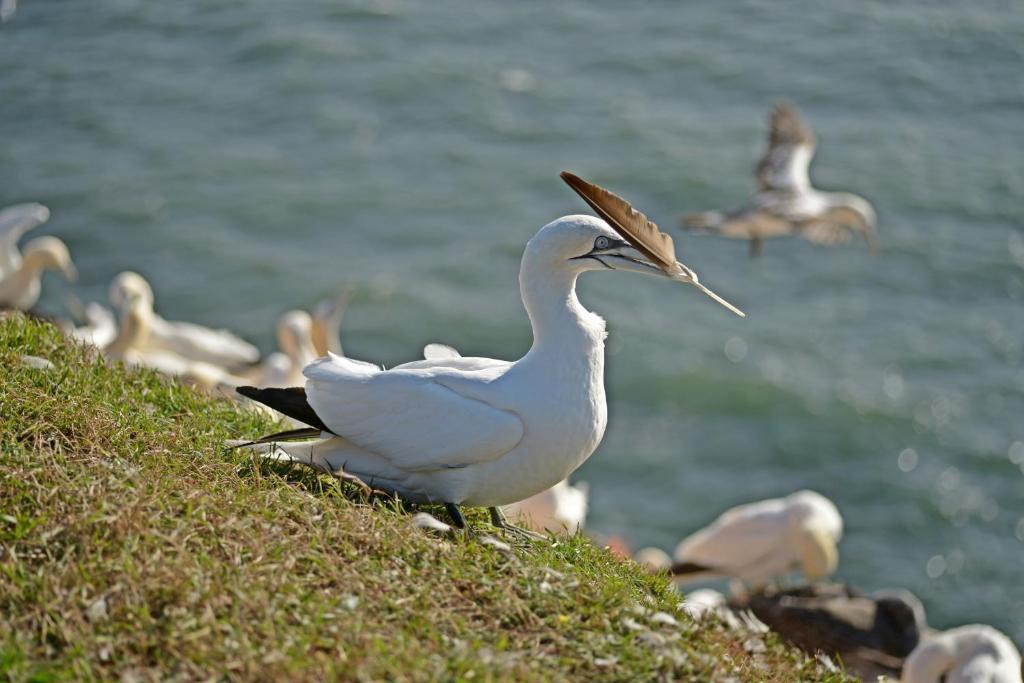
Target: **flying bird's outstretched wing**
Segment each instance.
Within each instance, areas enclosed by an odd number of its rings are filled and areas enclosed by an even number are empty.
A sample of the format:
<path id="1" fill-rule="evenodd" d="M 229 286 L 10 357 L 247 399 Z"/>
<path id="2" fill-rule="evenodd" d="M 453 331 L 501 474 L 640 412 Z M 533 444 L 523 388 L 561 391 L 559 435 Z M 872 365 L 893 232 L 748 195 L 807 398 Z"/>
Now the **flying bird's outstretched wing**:
<path id="1" fill-rule="evenodd" d="M 808 240 L 819 244 L 830 245 L 845 243 L 855 234 L 860 234 L 865 240 L 871 251 L 878 251 L 879 244 L 876 230 L 872 221 L 866 219 L 862 213 L 852 208 L 839 206 L 828 209 L 822 214 L 814 219 L 798 224 L 798 234 Z"/>
<path id="2" fill-rule="evenodd" d="M 16 205 L 0 210 L 0 279 L 21 266 L 20 252 L 17 247 L 17 242 L 25 232 L 47 221 L 50 215 L 48 208 L 38 203 L 27 203 Z"/>
<path id="3" fill-rule="evenodd" d="M 507 365 L 466 373 L 443 367 L 419 369 L 394 369 L 387 371 L 333 355 L 313 361 L 304 371 L 309 404 L 329 430 L 365 450 L 382 457 L 395 467 L 406 472 L 457 468 L 494 460 L 515 448 L 524 434 L 523 424 L 517 414 L 497 408 L 480 398 L 491 381 L 505 372 Z"/>
<path id="4" fill-rule="evenodd" d="M 802 120 L 794 107 L 786 103 L 779 103 L 772 113 L 768 148 L 755 167 L 755 175 L 760 191 L 803 191 L 810 188 L 808 169 L 815 150 L 815 139 L 813 133 Z"/>

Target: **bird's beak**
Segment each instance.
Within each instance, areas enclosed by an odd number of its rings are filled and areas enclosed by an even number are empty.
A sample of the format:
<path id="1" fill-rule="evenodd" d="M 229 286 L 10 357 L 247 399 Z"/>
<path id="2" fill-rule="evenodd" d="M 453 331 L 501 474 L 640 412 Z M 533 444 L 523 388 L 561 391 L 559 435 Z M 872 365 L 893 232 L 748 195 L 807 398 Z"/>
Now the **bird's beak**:
<path id="1" fill-rule="evenodd" d="M 693 285 L 702 292 L 729 310 L 741 317 L 745 317 L 745 313 L 718 295 L 700 282 L 696 273 L 685 265 L 677 262 L 677 272 L 668 272 L 650 261 L 640 252 L 632 247 L 624 246 L 620 246 L 605 250 L 594 250 L 587 254 L 576 258 L 580 259 L 585 258 L 596 260 L 609 269 L 629 271 L 665 277 L 677 281 Z"/>
<path id="2" fill-rule="evenodd" d="M 78 275 L 76 267 L 71 262 L 67 262 L 62 269 L 62 273 L 68 281 L 73 282 L 77 281 Z"/>

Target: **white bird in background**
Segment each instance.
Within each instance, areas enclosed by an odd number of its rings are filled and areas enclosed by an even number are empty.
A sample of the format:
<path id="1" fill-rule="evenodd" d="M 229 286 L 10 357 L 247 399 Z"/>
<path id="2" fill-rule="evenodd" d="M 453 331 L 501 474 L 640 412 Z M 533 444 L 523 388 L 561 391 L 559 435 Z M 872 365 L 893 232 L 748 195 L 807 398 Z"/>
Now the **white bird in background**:
<path id="1" fill-rule="evenodd" d="M 798 568 L 811 581 L 828 576 L 834 572 L 838 563 L 837 544 L 842 535 L 843 524 L 839 511 L 831 501 L 816 492 L 803 490 L 783 498 L 767 500 L 735 507 L 725 512 L 710 525 L 683 540 L 676 548 L 672 572 L 677 580 L 689 581 L 718 576 L 736 578 L 755 586 L 762 586 Z"/>
<path id="2" fill-rule="evenodd" d="M 340 337 L 340 328 L 350 295 L 350 289 L 344 289 L 333 299 L 324 299 L 317 303 L 312 312 L 312 322 L 311 339 L 317 357 L 326 356 L 329 352 L 340 356 L 344 355 Z"/>
<path id="3" fill-rule="evenodd" d="M 603 382 L 605 322 L 582 306 L 575 293 L 576 278 L 584 272 L 634 271 L 691 284 L 734 311 L 743 314 L 699 283 L 695 272 L 677 262 L 671 238 L 622 199 L 567 172 L 562 176 L 605 220 L 580 215 L 561 218 L 544 227 L 527 243 L 520 269 L 520 291 L 535 337 L 527 355 L 515 362 L 460 357 L 418 361 L 385 371 L 372 364 L 333 355 L 313 361 L 305 370 L 306 386 L 286 389 L 239 388 L 239 392 L 312 427 L 263 438 L 254 447 L 269 446 L 271 457 L 292 459 L 326 471 L 343 472 L 411 502 L 444 503 L 457 526 L 466 526 L 458 505 L 489 507 L 495 525 L 505 526 L 498 507 L 528 498 L 562 481 L 591 455 L 603 437 L 607 416 Z M 319 435 L 316 441 L 279 444 L 282 438 Z"/>
<path id="4" fill-rule="evenodd" d="M 127 270 L 116 277 L 110 287 L 111 303 L 118 309 L 122 309 L 122 300 L 130 294 L 138 297 L 137 306 L 148 306 L 150 313 L 148 320 L 149 327 L 147 337 L 139 344 L 139 350 L 149 352 L 169 352 L 187 360 L 202 362 L 229 369 L 235 369 L 255 363 L 259 360 L 259 349 L 226 330 L 216 330 L 191 323 L 167 321 L 153 311 L 154 299 L 153 291 L 148 282 L 139 274 Z"/>
<path id="5" fill-rule="evenodd" d="M 586 482 L 579 482 L 574 486 L 569 484 L 568 479 L 564 479 L 553 486 L 524 500 L 503 507 L 503 511 L 509 519 L 522 521 L 527 528 L 537 531 L 572 535 L 583 528 L 585 522 L 588 504 L 588 486 Z"/>
<path id="6" fill-rule="evenodd" d="M 60 270 L 70 282 L 78 277 L 66 245 L 56 237 L 46 236 L 34 239 L 26 244 L 23 252 L 18 249 L 17 243 L 23 234 L 48 220 L 51 212 L 44 206 L 35 202 L 13 206 L 0 211 L 0 307 L 10 307 L 22 310 L 30 310 L 40 297 L 42 272 L 46 269 Z"/>
<path id="7" fill-rule="evenodd" d="M 757 256 L 761 251 L 764 239 L 789 235 L 797 235 L 816 243 L 830 245 L 848 241 L 852 234 L 861 234 L 872 251 L 877 251 L 876 215 L 872 206 L 862 197 L 849 193 L 821 192 L 811 185 L 808 172 L 816 144 L 813 134 L 790 104 L 780 103 L 773 110 L 768 148 L 754 170 L 759 189 L 744 208 L 729 212 L 711 211 L 687 215 L 683 220 L 684 227 L 694 230 L 704 230 L 730 238 L 750 240 L 750 256 Z"/>
<path id="8" fill-rule="evenodd" d="M 140 287 L 123 287 L 117 297 L 119 320 L 118 328 L 113 340 L 103 349 L 104 354 L 113 359 L 123 361 L 129 365 L 147 367 L 168 375 L 180 377 L 189 382 L 210 390 L 222 387 L 235 387 L 241 382 L 222 368 L 213 364 L 185 358 L 165 349 L 153 348 L 146 343 L 150 339 L 153 321 L 156 317 L 152 310 L 151 297 Z"/>
<path id="9" fill-rule="evenodd" d="M 81 326 L 72 326 L 68 331 L 72 337 L 101 349 L 109 345 L 117 337 L 117 328 L 116 317 L 113 312 L 96 302 L 90 302 L 84 309 L 85 324 Z"/>
<path id="10" fill-rule="evenodd" d="M 1014 643 L 1005 635 L 992 627 L 984 625 L 968 625 L 942 632 L 928 638 L 918 645 L 905 661 L 901 679 L 902 683 L 1020 683 L 1022 679 L 1022 662 L 1020 653 Z"/>
<path id="11" fill-rule="evenodd" d="M 258 387 L 285 387 L 303 383 L 304 379 L 302 372 L 304 367 L 320 356 L 313 344 L 313 322 L 309 314 L 300 310 L 291 310 L 280 316 L 277 326 L 277 336 L 279 351 L 271 354 L 261 362 L 255 373 L 250 375 L 249 381 Z"/>

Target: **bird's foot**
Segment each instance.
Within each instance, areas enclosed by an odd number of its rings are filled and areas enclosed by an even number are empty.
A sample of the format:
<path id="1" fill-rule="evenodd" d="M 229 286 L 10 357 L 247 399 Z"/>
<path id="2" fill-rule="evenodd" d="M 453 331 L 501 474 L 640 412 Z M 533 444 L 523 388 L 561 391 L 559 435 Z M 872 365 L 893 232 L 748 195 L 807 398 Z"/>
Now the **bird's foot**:
<path id="1" fill-rule="evenodd" d="M 488 508 L 490 513 L 492 525 L 496 527 L 511 536 L 515 536 L 523 540 L 539 541 L 543 541 L 547 540 L 546 536 L 524 528 L 509 523 L 503 512 L 497 506 Z"/>

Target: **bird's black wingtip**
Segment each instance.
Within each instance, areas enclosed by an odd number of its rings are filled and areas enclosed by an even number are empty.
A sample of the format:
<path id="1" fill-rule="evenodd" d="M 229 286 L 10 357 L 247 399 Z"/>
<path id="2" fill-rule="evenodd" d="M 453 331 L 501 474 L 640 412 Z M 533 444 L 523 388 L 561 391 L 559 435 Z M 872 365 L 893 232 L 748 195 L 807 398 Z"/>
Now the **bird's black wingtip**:
<path id="1" fill-rule="evenodd" d="M 243 396 L 251 399 L 255 399 L 258 394 L 260 390 L 258 388 L 251 386 L 239 386 L 235 389 L 237 393 Z"/>

